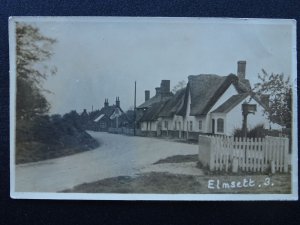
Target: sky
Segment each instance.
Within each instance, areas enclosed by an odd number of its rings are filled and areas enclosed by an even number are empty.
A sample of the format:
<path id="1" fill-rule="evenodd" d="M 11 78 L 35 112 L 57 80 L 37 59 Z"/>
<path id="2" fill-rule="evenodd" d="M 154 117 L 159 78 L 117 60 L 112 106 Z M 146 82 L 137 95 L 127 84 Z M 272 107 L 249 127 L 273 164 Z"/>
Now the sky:
<path id="1" fill-rule="evenodd" d="M 150 90 L 151 98 L 155 93 L 155 87 L 159 86 L 162 79 L 171 80 L 171 89 L 180 81 L 188 79 L 188 75 L 207 74 L 216 74 L 222 76 L 237 72 L 237 61 L 246 59 L 246 78 L 250 80 L 252 85 L 257 82 L 257 76 L 263 68 L 270 73 L 283 73 L 289 77 L 292 72 L 292 28 L 291 23 L 281 22 L 274 23 L 263 20 L 259 23 L 249 20 L 216 20 L 193 18 L 188 19 L 180 18 L 173 19 L 167 18 L 163 19 L 111 18 L 99 18 L 81 19 L 75 18 L 53 19 L 48 19 L 25 21 L 28 23 L 39 28 L 42 34 L 57 40 L 52 49 L 54 54 L 46 63 L 57 68 L 56 75 L 49 77 L 44 83 L 44 87 L 53 93 L 46 96 L 51 105 L 51 113 L 64 113 L 74 110 L 80 113 L 85 109 L 89 111 L 103 108 L 105 98 L 109 99 L 109 104 L 115 104 L 116 96 L 119 96 L 122 109 L 127 110 L 134 106 L 134 82 L 137 82 L 137 105 L 144 103 L 144 90 Z"/>

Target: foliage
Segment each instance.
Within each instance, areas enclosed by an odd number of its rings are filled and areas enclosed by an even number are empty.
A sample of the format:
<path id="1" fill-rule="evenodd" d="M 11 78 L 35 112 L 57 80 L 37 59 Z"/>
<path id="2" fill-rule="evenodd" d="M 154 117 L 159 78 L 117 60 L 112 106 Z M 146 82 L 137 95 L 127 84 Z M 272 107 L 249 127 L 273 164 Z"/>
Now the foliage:
<path id="1" fill-rule="evenodd" d="M 48 111 L 50 107 L 50 106 L 46 99 L 42 94 L 40 90 L 35 86 L 33 82 L 22 79 L 18 78 L 20 79 L 17 79 L 17 96 L 16 100 L 17 106 L 17 118 L 18 120 L 23 119 L 27 119 L 27 120 L 35 116 L 36 115 L 42 115 Z"/>
<path id="2" fill-rule="evenodd" d="M 36 116 L 44 114 L 50 110 L 50 106 L 45 97 L 44 94 L 47 90 L 43 89 L 42 84 L 50 74 L 56 74 L 56 68 L 49 68 L 46 62 L 53 55 L 51 47 L 56 41 L 55 39 L 49 38 L 42 35 L 38 29 L 28 24 L 22 23 L 16 23 L 16 61 L 17 83 L 17 120 L 24 119 L 29 120 Z"/>
<path id="3" fill-rule="evenodd" d="M 126 113 L 125 113 L 128 119 L 130 124 L 132 125 L 134 122 L 135 118 L 135 114 L 134 110 L 127 110 Z"/>
<path id="4" fill-rule="evenodd" d="M 173 87 L 172 92 L 173 93 L 175 94 L 177 91 L 181 89 L 186 87 L 186 81 L 182 80 L 183 81 L 180 81 Z"/>
<path id="5" fill-rule="evenodd" d="M 99 145 L 89 134 L 85 132 L 81 125 L 81 118 L 76 111 L 72 111 L 62 116 L 57 114 L 50 116 L 47 115 L 37 116 L 32 120 L 20 120 L 18 123 L 18 129 L 16 130 L 17 140 L 16 163 L 23 163 L 53 158 L 93 149 Z"/>
<path id="6" fill-rule="evenodd" d="M 266 129 L 265 129 L 263 124 L 259 124 L 257 125 L 253 128 L 252 129 L 247 131 L 247 137 L 250 138 L 264 138 L 266 135 Z M 238 128 L 234 130 L 234 132 L 233 136 L 236 137 L 244 137 L 244 133 L 242 129 Z"/>
<path id="7" fill-rule="evenodd" d="M 254 87 L 254 91 L 260 96 L 266 95 L 269 96 L 269 104 L 268 109 L 264 111 L 268 116 L 270 121 L 278 123 L 287 127 L 291 127 L 291 110 L 292 90 L 289 78 L 285 78 L 284 74 L 269 74 L 264 70 L 262 70 L 262 74 L 258 74 L 258 79 L 259 77 L 260 82 L 256 83 Z"/>

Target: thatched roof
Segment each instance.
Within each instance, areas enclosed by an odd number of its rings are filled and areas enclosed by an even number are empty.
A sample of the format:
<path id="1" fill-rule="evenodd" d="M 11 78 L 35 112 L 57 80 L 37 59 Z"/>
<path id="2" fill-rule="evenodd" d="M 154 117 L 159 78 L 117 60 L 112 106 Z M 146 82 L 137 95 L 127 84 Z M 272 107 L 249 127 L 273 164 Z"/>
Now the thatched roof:
<path id="1" fill-rule="evenodd" d="M 226 113 L 228 112 L 236 106 L 241 102 L 248 96 L 249 96 L 249 93 L 242 93 L 244 94 L 239 94 L 231 96 L 229 99 L 222 104 L 216 109 L 211 113 Z"/>
<path id="2" fill-rule="evenodd" d="M 148 108 L 140 119 L 139 121 L 154 121 L 158 119 L 159 115 L 159 114 L 163 108 L 166 104 L 166 101 L 161 101 L 163 102 L 157 102 L 152 104 L 151 107 Z"/>
<path id="3" fill-rule="evenodd" d="M 168 101 L 173 97 L 173 93 L 160 93 L 160 92 L 145 102 L 136 108 L 139 110 L 143 110 L 144 111 L 141 117 L 136 119 L 138 120 L 136 121 L 152 121 L 156 120 L 159 116 L 159 114 Z"/>
<path id="4" fill-rule="evenodd" d="M 250 82 L 247 80 L 240 81 L 236 75 L 230 74 L 227 76 L 221 76 L 213 74 L 202 74 L 198 75 L 190 75 L 188 78 L 188 83 L 186 87 L 178 91 L 173 97 L 169 96 L 163 99 L 162 100 L 161 95 L 156 95 L 136 108 L 141 109 L 148 109 L 143 115 L 140 121 L 151 121 L 155 120 L 159 117 L 171 117 L 176 114 L 177 115 L 185 116 L 187 107 L 190 107 L 190 115 L 193 116 L 206 115 L 231 84 L 233 84 L 238 93 L 243 95 L 234 96 L 227 101 L 223 105 L 219 110 L 229 110 L 230 104 L 234 104 L 246 93 L 250 94 L 251 90 Z M 187 106 L 189 93 L 191 96 L 191 105 Z"/>
<path id="5" fill-rule="evenodd" d="M 165 105 L 159 114 L 160 117 L 172 117 L 173 115 L 178 113 L 184 102 L 185 95 L 186 89 L 187 88 L 182 88 L 182 89 L 177 91 L 175 94 L 170 100 L 166 101 Z"/>
<path id="6" fill-rule="evenodd" d="M 137 107 L 137 109 L 139 109 L 151 107 L 152 104 L 160 102 L 165 101 L 172 97 L 173 95 L 174 94 L 170 93 L 166 95 L 158 94 L 157 94 Z"/>
<path id="7" fill-rule="evenodd" d="M 160 95 L 156 95 L 154 96 L 140 105 L 136 107 L 139 109 L 143 108 L 147 108 L 151 106 L 153 104 L 161 101 L 161 97 Z"/>
<path id="8" fill-rule="evenodd" d="M 251 92 L 251 88 L 250 81 L 248 79 L 244 79 L 242 80 L 237 80 L 237 82 L 234 82 L 234 85 L 236 89 L 239 92 L 237 93 L 242 93 Z"/>
<path id="9" fill-rule="evenodd" d="M 203 74 L 201 75 L 192 75 L 188 77 L 189 81 L 188 83 L 191 96 L 191 108 L 190 115 L 193 116 L 202 115 L 206 115 L 213 106 L 230 85 L 237 82 L 238 77 L 232 74 L 225 76 L 220 76 L 212 74 Z"/>

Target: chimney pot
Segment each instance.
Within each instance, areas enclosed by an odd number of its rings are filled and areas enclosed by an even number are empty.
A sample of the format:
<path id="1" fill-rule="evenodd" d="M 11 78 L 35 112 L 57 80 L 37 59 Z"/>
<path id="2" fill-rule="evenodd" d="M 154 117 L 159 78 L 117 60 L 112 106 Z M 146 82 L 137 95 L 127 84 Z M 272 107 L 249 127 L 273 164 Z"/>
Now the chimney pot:
<path id="1" fill-rule="evenodd" d="M 104 107 L 108 107 L 109 106 L 108 99 L 106 99 L 105 98 Z"/>
<path id="2" fill-rule="evenodd" d="M 116 97 L 116 106 L 119 107 L 120 107 L 120 102 L 119 97 Z"/>

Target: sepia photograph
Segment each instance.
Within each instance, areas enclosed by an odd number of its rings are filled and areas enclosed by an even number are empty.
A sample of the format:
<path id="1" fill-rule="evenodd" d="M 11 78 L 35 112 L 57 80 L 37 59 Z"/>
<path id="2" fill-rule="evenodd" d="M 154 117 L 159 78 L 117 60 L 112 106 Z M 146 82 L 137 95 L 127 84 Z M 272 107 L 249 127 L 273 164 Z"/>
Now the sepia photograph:
<path id="1" fill-rule="evenodd" d="M 234 201 L 247 200 L 298 200 L 298 145 L 296 35 L 296 21 L 288 19 L 257 19 L 162 17 L 10 17 L 9 22 L 10 83 L 10 190 L 12 198 L 21 199 L 155 200 L 213 201 L 220 200 Z"/>

